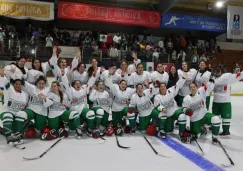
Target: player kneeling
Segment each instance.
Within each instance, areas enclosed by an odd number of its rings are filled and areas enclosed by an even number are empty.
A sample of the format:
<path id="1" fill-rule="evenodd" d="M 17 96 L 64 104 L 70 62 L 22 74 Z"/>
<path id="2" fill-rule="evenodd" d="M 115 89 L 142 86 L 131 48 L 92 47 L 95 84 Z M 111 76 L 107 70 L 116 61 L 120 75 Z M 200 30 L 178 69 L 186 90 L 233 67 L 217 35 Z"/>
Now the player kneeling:
<path id="1" fill-rule="evenodd" d="M 184 113 L 190 117 L 191 125 L 190 129 L 190 133 L 184 132 L 186 133 L 181 134 L 181 141 L 185 143 L 189 143 L 193 140 L 197 139 L 198 138 L 202 135 L 206 133 L 204 124 L 205 125 L 212 125 L 212 139 L 213 143 L 217 143 L 218 142 L 217 138 L 218 138 L 220 128 L 220 124 L 221 122 L 219 117 L 211 113 L 207 112 L 205 100 L 206 96 L 207 86 L 200 87 L 198 90 L 197 87 L 195 83 L 191 83 L 189 86 L 191 93 L 191 94 L 186 96 L 183 101 Z M 211 85 L 213 84 L 209 84 L 209 88 Z"/>
<path id="2" fill-rule="evenodd" d="M 144 132 L 150 124 L 151 119 L 159 119 L 159 125 L 158 130 L 159 128 L 158 136 L 165 138 L 164 125 L 164 123 L 166 119 L 166 114 L 162 112 L 160 112 L 156 109 L 155 109 L 153 104 L 150 99 L 154 96 L 153 95 L 152 89 L 149 89 L 143 90 L 143 85 L 141 84 L 137 84 L 136 89 L 136 93 L 132 95 L 131 100 L 129 105 L 128 116 L 129 118 L 129 115 L 135 115 L 134 112 L 135 107 L 136 107 L 139 115 L 139 127 L 142 132 Z M 135 124 L 132 125 L 131 126 L 130 124 L 132 133 L 135 133 Z"/>

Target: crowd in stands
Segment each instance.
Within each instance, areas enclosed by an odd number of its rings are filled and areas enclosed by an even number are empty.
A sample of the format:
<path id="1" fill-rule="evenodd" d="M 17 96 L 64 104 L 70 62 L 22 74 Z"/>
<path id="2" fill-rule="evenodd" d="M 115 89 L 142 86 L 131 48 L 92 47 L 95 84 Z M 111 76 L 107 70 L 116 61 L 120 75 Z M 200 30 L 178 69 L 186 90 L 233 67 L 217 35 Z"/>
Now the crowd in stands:
<path id="1" fill-rule="evenodd" d="M 89 63 L 89 59 L 92 54 L 100 54 L 104 60 L 109 59 L 120 60 L 124 59 L 131 60 L 131 51 L 135 51 L 140 59 L 145 62 L 152 62 L 150 61 L 168 63 L 180 63 L 184 61 L 190 62 L 192 66 L 197 67 L 200 61 L 205 61 L 209 63 L 215 58 L 215 53 L 216 51 L 220 52 L 220 48 L 216 45 L 216 39 L 212 38 L 208 38 L 207 40 L 200 40 L 194 39 L 190 34 L 184 35 L 186 36 L 173 34 L 167 37 L 159 38 L 152 35 L 144 31 L 143 35 L 123 33 L 109 34 L 105 32 L 96 30 L 92 31 L 77 31 L 79 30 L 71 31 L 66 29 L 60 30 L 55 25 L 53 29 L 37 28 L 28 23 L 28 26 L 21 30 L 17 29 L 12 25 L 0 25 L 0 53 L 11 53 L 21 51 L 28 58 L 35 57 L 35 55 L 40 56 L 46 56 L 50 57 L 53 45 L 66 46 L 78 46 L 82 49 L 84 62 Z"/>

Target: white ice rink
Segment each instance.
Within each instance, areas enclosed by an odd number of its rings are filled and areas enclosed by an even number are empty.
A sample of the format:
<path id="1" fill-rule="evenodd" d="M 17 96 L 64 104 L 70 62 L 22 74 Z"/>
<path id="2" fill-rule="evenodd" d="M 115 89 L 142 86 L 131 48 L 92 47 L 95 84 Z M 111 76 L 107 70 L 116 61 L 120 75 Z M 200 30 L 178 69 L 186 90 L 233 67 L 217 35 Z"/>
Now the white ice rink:
<path id="1" fill-rule="evenodd" d="M 151 143 L 158 152 L 165 155 L 171 156 L 171 158 L 165 158 L 155 155 L 151 148 L 139 133 L 134 136 L 126 134 L 125 136 L 119 138 L 120 143 L 124 146 L 130 146 L 130 149 L 122 149 L 117 147 L 115 137 L 106 137 L 106 142 L 100 139 L 92 139 L 85 136 L 82 140 L 77 140 L 71 137 L 62 140 L 50 151 L 42 158 L 34 161 L 27 161 L 23 160 L 23 157 L 35 157 L 39 155 L 53 144 L 57 140 L 48 142 L 37 140 L 27 140 L 25 150 L 19 150 L 15 148 L 11 148 L 7 145 L 4 137 L 0 135 L 0 159 L 1 171 L 163 171 L 198 171 L 202 170 L 219 171 L 227 170 L 232 171 L 243 171 L 243 97 L 232 97 L 232 103 L 233 117 L 231 127 L 231 139 L 225 139 L 219 138 L 235 164 L 235 166 L 228 168 L 223 168 L 220 164 L 229 164 L 229 161 L 219 145 L 212 145 L 211 140 L 211 133 L 198 140 L 204 151 L 205 155 L 202 157 L 195 153 L 198 149 L 194 142 L 188 145 L 182 144 L 175 138 L 172 137 L 163 142 L 157 138 L 147 136 Z"/>

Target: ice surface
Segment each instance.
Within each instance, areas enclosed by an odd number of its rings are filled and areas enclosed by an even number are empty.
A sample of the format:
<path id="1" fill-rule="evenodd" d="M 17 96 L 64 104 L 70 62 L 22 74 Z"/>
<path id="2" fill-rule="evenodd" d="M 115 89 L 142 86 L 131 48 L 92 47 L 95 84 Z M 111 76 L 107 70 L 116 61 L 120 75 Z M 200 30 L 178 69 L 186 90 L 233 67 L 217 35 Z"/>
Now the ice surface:
<path id="1" fill-rule="evenodd" d="M 39 155 L 55 142 L 51 141 L 46 142 L 38 140 L 27 140 L 25 150 L 20 150 L 13 148 L 11 148 L 7 145 L 4 137 L 0 135 L 0 156 L 1 170 L 6 171 L 58 171 L 76 170 L 93 171 L 147 171 L 149 170 L 154 171 L 179 171 L 198 171 L 202 170 L 200 167 L 190 161 L 174 150 L 163 143 L 155 137 L 147 136 L 151 143 L 158 152 L 173 157 L 169 158 L 165 158 L 156 156 L 148 144 L 138 132 L 135 136 L 130 135 L 126 135 L 123 137 L 119 137 L 120 144 L 131 147 L 129 150 L 123 149 L 117 147 L 115 137 L 106 137 L 106 143 L 100 143 L 104 140 L 98 139 L 93 139 L 86 137 L 80 140 L 77 140 L 71 137 L 63 140 L 59 143 L 41 159 L 34 161 L 24 161 L 22 157 L 35 157 Z M 243 97 L 232 97 L 232 102 L 233 116 L 231 130 L 231 139 L 220 139 L 225 148 L 235 163 L 234 167 L 223 169 L 231 171 L 243 171 L 243 150 L 242 146 L 243 142 L 243 114 L 241 113 L 243 110 Z M 211 133 L 207 133 L 209 134 L 198 140 L 205 153 L 204 157 L 219 166 L 222 164 L 228 164 L 229 162 L 219 145 L 216 146 L 211 144 Z M 198 149 L 195 143 L 194 143 L 183 146 L 185 146 L 193 151 L 197 151 Z M 179 142 L 176 138 L 172 138 Z"/>

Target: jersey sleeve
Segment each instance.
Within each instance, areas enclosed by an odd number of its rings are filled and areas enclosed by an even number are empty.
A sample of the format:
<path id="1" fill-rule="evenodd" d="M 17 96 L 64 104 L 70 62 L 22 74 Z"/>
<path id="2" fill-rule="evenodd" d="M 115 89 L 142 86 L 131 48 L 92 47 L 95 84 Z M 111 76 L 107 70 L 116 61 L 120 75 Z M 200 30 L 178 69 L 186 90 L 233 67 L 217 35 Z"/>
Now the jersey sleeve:
<path id="1" fill-rule="evenodd" d="M 112 78 L 110 74 L 109 74 L 107 78 L 106 79 L 107 85 L 110 89 L 111 92 L 113 92 L 111 93 L 115 95 L 117 91 L 118 87 L 119 88 L 117 84 L 113 84 L 112 82 Z"/>
<path id="2" fill-rule="evenodd" d="M 162 111 L 164 107 L 160 102 L 159 95 L 156 95 L 154 99 L 154 104 L 155 108 L 159 111 Z"/>
<path id="3" fill-rule="evenodd" d="M 50 66 L 48 62 L 43 62 L 45 63 L 41 63 L 41 65 L 44 75 L 46 75 L 46 74 L 50 68 Z"/>
<path id="4" fill-rule="evenodd" d="M 128 88 L 130 87 L 127 88 L 129 96 L 128 98 L 132 98 L 131 97 L 135 92 L 136 94 L 136 89 L 134 88 Z"/>
<path id="5" fill-rule="evenodd" d="M 228 73 L 227 77 L 228 75 L 228 84 L 233 84 L 240 81 L 242 78 L 243 80 L 243 70 L 242 72 L 235 74 Z"/>
<path id="6" fill-rule="evenodd" d="M 89 96 L 89 100 L 93 102 L 96 100 L 96 90 L 92 89 L 90 95 Z"/>
<path id="7" fill-rule="evenodd" d="M 53 96 L 51 92 L 50 93 L 49 92 L 46 98 L 47 99 L 43 99 L 43 103 L 44 107 L 48 107 L 52 105 L 53 103 Z"/>
<path id="8" fill-rule="evenodd" d="M 70 86 L 69 81 L 66 75 L 64 75 L 60 78 L 62 79 L 62 84 L 64 87 L 65 92 L 70 99 L 72 99 L 72 95 L 71 91 L 72 87 Z"/>
<path id="9" fill-rule="evenodd" d="M 92 74 L 92 75 L 88 81 L 87 85 L 86 86 L 86 93 L 88 94 L 90 92 L 90 88 L 95 84 L 97 77 L 96 79 L 96 74 Z"/>
<path id="10" fill-rule="evenodd" d="M 211 72 L 207 71 L 202 75 L 201 79 L 202 77 L 202 81 L 205 83 L 208 83 L 211 76 Z"/>
<path id="11" fill-rule="evenodd" d="M 172 87 L 169 89 L 173 92 L 174 98 L 178 93 L 179 91 L 183 86 L 186 80 L 187 79 L 184 79 L 183 77 L 179 79 L 176 83 L 177 84 Z"/>
<path id="12" fill-rule="evenodd" d="M 27 92 L 29 94 L 34 94 L 36 91 L 36 86 L 29 83 L 30 82 L 24 81 L 23 80 L 23 85 L 22 86 L 23 90 Z"/>

